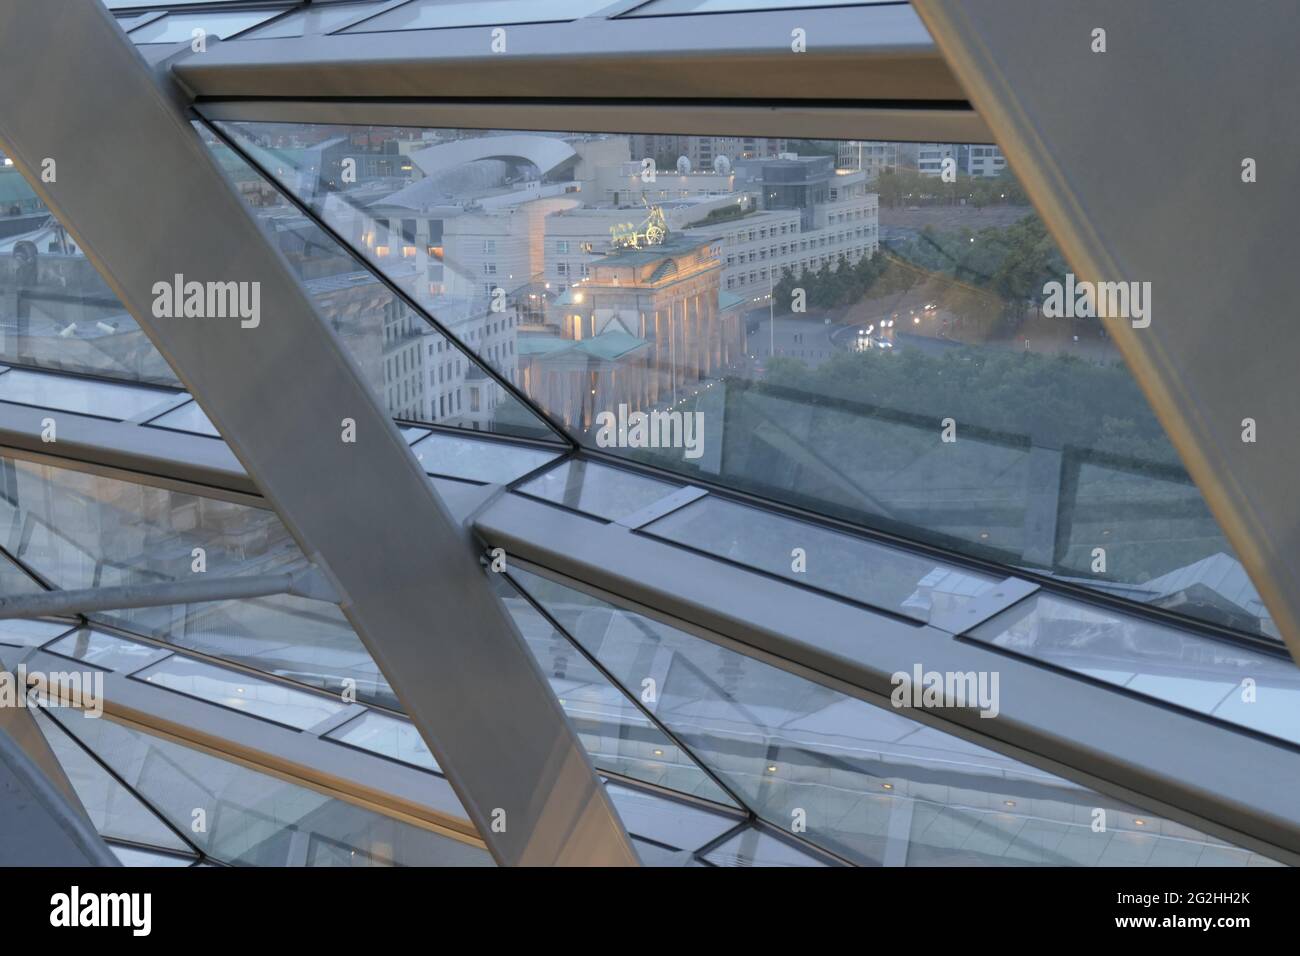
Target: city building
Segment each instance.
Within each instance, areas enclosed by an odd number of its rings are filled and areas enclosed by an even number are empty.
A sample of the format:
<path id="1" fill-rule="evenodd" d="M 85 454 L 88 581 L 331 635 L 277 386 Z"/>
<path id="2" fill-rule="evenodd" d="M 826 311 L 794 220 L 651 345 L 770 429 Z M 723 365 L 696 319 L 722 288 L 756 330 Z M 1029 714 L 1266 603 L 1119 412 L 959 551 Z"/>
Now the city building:
<path id="1" fill-rule="evenodd" d="M 908 144 L 860 141 L 846 141 L 838 144 L 837 155 L 837 169 L 858 170 L 866 172 L 868 181 L 873 181 L 883 173 L 896 171 L 901 167 L 916 166 L 915 150 L 911 152 L 910 164 Z"/>
<path id="2" fill-rule="evenodd" d="M 998 147 L 991 145 L 980 146 L 976 145 L 925 143 L 917 147 L 916 169 L 924 175 L 938 177 L 944 172 L 944 162 L 950 160 L 952 173 L 967 176 L 992 178 L 1002 174 L 1006 169 L 1005 159 Z"/>
<path id="3" fill-rule="evenodd" d="M 853 262 L 874 254 L 879 245 L 878 198 L 868 190 L 868 177 L 865 173 L 836 170 L 830 157 L 801 157 L 789 154 L 784 157 L 739 164 L 738 184 L 758 196 L 758 210 L 717 228 L 722 237 L 725 289 L 763 301 L 782 274 L 788 271 L 798 274 L 838 262 Z"/>

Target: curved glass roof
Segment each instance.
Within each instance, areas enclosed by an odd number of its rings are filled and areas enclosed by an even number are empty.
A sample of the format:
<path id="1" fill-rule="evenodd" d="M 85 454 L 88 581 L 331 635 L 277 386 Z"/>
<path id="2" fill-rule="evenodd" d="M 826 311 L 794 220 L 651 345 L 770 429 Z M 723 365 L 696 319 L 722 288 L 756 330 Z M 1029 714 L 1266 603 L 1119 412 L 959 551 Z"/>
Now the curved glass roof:
<path id="1" fill-rule="evenodd" d="M 1106 37 L 1062 49 L 1039 28 L 1022 62 L 1002 63 L 1006 11 L 894 0 L 106 0 L 68 17 L 79 66 L 47 57 L 90 96 L 59 101 L 60 84 L 39 84 L 1 112 L 0 319 L 0 676 L 43 674 L 0 727 L 86 827 L 128 866 L 476 866 L 544 860 L 680 866 L 1261 866 L 1300 860 L 1300 818 L 1287 789 L 1300 767 L 1300 684 L 1287 531 L 1251 495 L 1287 516 L 1277 409 L 1246 408 L 1205 379 L 1227 282 L 1195 308 L 1207 245 L 1182 242 L 1187 266 L 1124 253 L 1179 278 L 1180 318 L 1133 342 L 1152 317 L 1151 282 L 1086 282 L 1081 274 L 1167 218 L 1140 162 L 1151 216 L 1124 238 L 1126 210 L 1100 202 L 1116 153 L 1053 130 L 1072 98 L 1055 75 L 1036 115 L 1008 78 L 1057 57 L 1072 80 Z M 235 262 L 261 279 L 275 304 L 236 349 L 209 316 Z M 212 271 L 205 302 L 164 315 L 139 292 L 170 256 Z M 1271 194 L 1248 158 L 1229 203 L 1180 165 L 1169 195 L 1206 193 L 1205 222 Z M 1144 160 L 1157 151 L 1128 115 L 1098 129 Z M 1264 279 L 1240 298 L 1260 305 L 1283 256 L 1251 247 Z M 1213 153 L 1146 116 L 1162 150 Z M 101 170 L 149 169 L 89 194 L 86 156 Z M 1237 118 L 1269 170 L 1254 107 L 1239 95 Z M 0 82 L 35 73 L 43 64 L 15 47 Z M 113 80 L 140 94 L 117 118 Z M 1260 65 L 1279 54 L 1254 33 Z"/>

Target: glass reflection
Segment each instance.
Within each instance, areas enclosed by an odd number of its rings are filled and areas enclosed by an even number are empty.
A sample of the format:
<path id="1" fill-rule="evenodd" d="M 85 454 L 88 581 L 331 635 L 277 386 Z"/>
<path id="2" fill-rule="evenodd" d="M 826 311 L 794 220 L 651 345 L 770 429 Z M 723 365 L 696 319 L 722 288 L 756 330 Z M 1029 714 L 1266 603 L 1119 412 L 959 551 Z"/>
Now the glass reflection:
<path id="1" fill-rule="evenodd" d="M 589 447 L 844 520 L 1011 567 L 1023 567 L 1274 638 L 1275 627 L 1093 309 L 1062 319 L 1047 304 L 1070 281 L 1066 264 L 994 145 L 243 123 L 221 126 L 376 269 L 402 286 L 466 346 Z"/>
<path id="2" fill-rule="evenodd" d="M 1198 862 L 1268 863 L 1264 858 L 1149 814 L 886 709 L 844 695 L 543 578 L 517 570 L 512 575 L 626 687 L 637 688 L 646 674 L 658 673 L 656 715 L 764 821 L 786 833 L 801 810 L 806 840 L 851 862 L 886 865 L 1150 865 L 1173 854 Z M 1106 810 L 1107 831 L 1092 831 L 1094 808 Z"/>
<path id="3" fill-rule="evenodd" d="M 162 390 L 47 373 L 24 369 L 14 368 L 0 375 L 0 401 L 73 412 L 118 420 L 131 419 L 175 401 L 176 393 Z"/>
<path id="4" fill-rule="evenodd" d="M 80 247 L 13 165 L 0 153 L 0 328 L 0 361 L 90 374 L 127 381 L 179 387 L 179 382 L 167 364 L 97 272 Z"/>
<path id="5" fill-rule="evenodd" d="M 213 437 L 220 437 L 219 432 L 207 417 L 197 402 L 191 401 L 152 420 L 148 424 L 154 427 L 160 427 Z"/>
<path id="6" fill-rule="evenodd" d="M 376 711 L 369 711 L 324 735 L 328 738 L 433 772 L 442 772 L 419 733 L 409 721 Z"/>
<path id="7" fill-rule="evenodd" d="M 222 39 L 226 39 L 274 16 L 276 11 L 219 11 L 188 14 L 175 13 L 132 30 L 128 37 L 135 44 L 191 42 L 195 30 L 202 30 L 207 34 Z"/>
<path id="8" fill-rule="evenodd" d="M 348 705 L 340 701 L 255 677 L 180 655 L 173 655 L 133 675 L 137 679 L 177 692 L 301 730 L 305 730 L 347 709 Z"/>
<path id="9" fill-rule="evenodd" d="M 538 22 L 573 19 L 591 14 L 609 5 L 607 0 L 414 0 L 347 29 L 344 33 L 389 31 Z"/>
<path id="10" fill-rule="evenodd" d="M 702 848 L 738 825 L 741 818 L 706 809 L 680 801 L 669 800 L 646 791 L 608 782 L 606 789 L 615 807 L 629 832 L 648 840 L 681 850 L 693 851 Z"/>
<path id="11" fill-rule="evenodd" d="M 535 413 L 483 370 L 479 360 L 491 362 L 506 380 L 517 384 L 517 376 L 502 364 L 513 356 L 513 331 L 520 317 L 483 286 L 465 289 L 433 315 L 445 326 L 455 330 L 463 347 L 441 335 L 350 252 L 286 200 L 283 193 L 201 125 L 196 128 L 238 192 L 243 196 L 272 243 L 282 251 L 312 298 L 321 319 L 335 331 L 390 414 L 407 421 L 544 439 L 555 437 L 552 430 Z M 356 150 L 365 170 L 395 171 L 410 162 L 399 154 L 388 155 L 376 167 L 347 138 L 327 134 L 310 142 L 270 138 L 264 143 L 245 143 L 251 155 L 292 192 L 299 181 L 321 173 L 342 177 L 341 162 Z M 401 264 L 382 273 L 395 286 L 419 303 L 427 299 L 429 289 L 440 287 L 441 272 L 429 264 L 433 239 L 410 220 L 369 232 L 368 243 Z"/>
<path id="12" fill-rule="evenodd" d="M 867 540 L 710 496 L 652 523 L 644 532 L 786 578 L 791 581 L 900 613 L 925 623 L 935 614 L 948 613 L 961 608 L 997 585 L 997 578 L 939 563 L 920 555 L 876 544 Z M 801 553 L 803 559 L 792 561 L 790 556 Z"/>
<path id="13" fill-rule="evenodd" d="M 412 450 L 427 473 L 487 483 L 507 483 L 555 459 L 559 453 L 554 450 L 499 441 L 485 441 L 440 431 L 434 431 L 412 444 Z"/>
<path id="14" fill-rule="evenodd" d="M 682 749 L 579 652 L 565 635 L 556 630 L 536 609 L 514 589 L 494 576 L 498 592 L 596 768 L 705 799 L 717 804 L 734 805 L 732 798 L 699 767 L 692 755 Z"/>
<path id="15" fill-rule="evenodd" d="M 101 836 L 176 851 L 190 851 L 189 845 L 135 794 L 124 786 L 43 711 L 37 711 L 36 721 L 60 766 L 68 777 L 82 805 Z"/>
<path id="16" fill-rule="evenodd" d="M 1262 733 L 1300 745 L 1300 670 L 1285 656 L 1252 649 L 1105 610 L 1053 595 L 1035 594 L 970 632 L 969 637 Z"/>
<path id="17" fill-rule="evenodd" d="M 104 669 L 128 673 L 142 666 L 161 651 L 158 647 L 97 630 L 82 628 L 45 646 L 44 650 Z"/>
<path id="18" fill-rule="evenodd" d="M 716 866 L 737 867 L 826 867 L 826 862 L 780 839 L 753 827 L 748 827 L 706 854 L 703 858 Z"/>
<path id="19" fill-rule="evenodd" d="M 575 510 L 611 521 L 617 521 L 657 502 L 676 491 L 679 486 L 634 473 L 583 460 L 567 461 L 520 486 L 519 491 Z"/>
<path id="20" fill-rule="evenodd" d="M 803 7 L 864 6 L 879 3 L 890 3 L 894 0 L 650 0 L 649 3 L 635 7 L 628 15 L 632 17 L 687 13 L 710 13 L 752 11 L 775 9 L 793 9 Z"/>
<path id="21" fill-rule="evenodd" d="M 204 853 L 224 863 L 269 866 L 338 865 L 356 855 L 374 865 L 492 865 L 486 851 L 170 741 L 133 730 L 106 719 L 92 720 L 76 719 L 65 728 L 176 827 L 183 827 Z M 339 852 L 321 857 L 307 851 L 313 838 L 332 844 Z M 191 829 L 195 809 L 203 810 L 206 829 L 200 833 Z"/>
<path id="22" fill-rule="evenodd" d="M 0 542 L 8 552 L 58 588 L 73 589 L 190 580 L 200 565 L 208 575 L 274 574 L 303 568 L 306 560 L 274 513 L 220 500 L 0 456 Z M 354 681 L 358 699 L 389 705 L 396 702 L 391 690 L 337 606 L 287 595 L 263 598 L 94 613 L 93 619 L 184 648 L 191 648 L 338 693 L 347 679 Z"/>

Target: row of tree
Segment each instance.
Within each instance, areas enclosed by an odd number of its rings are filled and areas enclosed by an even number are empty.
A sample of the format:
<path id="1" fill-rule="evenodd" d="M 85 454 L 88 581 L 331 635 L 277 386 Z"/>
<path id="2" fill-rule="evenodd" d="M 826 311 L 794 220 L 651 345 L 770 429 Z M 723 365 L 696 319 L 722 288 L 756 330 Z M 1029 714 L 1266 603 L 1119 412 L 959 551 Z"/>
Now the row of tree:
<path id="1" fill-rule="evenodd" d="M 942 178 L 923 174 L 916 170 L 899 168 L 881 172 L 873 185 L 883 207 L 959 205 L 963 202 L 978 208 L 995 205 L 1028 205 L 1028 198 L 1013 175 L 1008 170 L 995 177 L 974 177 L 957 173 L 953 182 L 945 182 Z"/>
<path id="2" fill-rule="evenodd" d="M 867 298 L 878 298 L 924 288 L 924 299 L 936 302 L 942 311 L 971 326 L 971 331 L 987 337 L 1012 333 L 1025 316 L 1041 304 L 1045 283 L 1062 278 L 1068 268 L 1038 216 L 1030 214 L 1010 226 L 979 230 L 942 231 L 928 226 L 911 239 L 899 241 L 855 262 L 839 261 L 799 273 L 786 269 L 773 289 L 778 314 L 792 314 L 799 300 L 795 290 L 802 289 L 804 307 L 810 314 L 850 305 Z"/>
<path id="3" fill-rule="evenodd" d="M 776 313 L 789 314 L 797 307 L 798 298 L 795 289 L 802 289 L 804 310 L 817 311 L 848 305 L 860 300 L 879 286 L 884 275 L 890 271 L 890 264 L 883 255 L 862 257 L 853 263 L 847 260 L 826 263 L 815 270 L 809 269 L 798 273 L 792 269 L 785 269 L 773 290 Z"/>

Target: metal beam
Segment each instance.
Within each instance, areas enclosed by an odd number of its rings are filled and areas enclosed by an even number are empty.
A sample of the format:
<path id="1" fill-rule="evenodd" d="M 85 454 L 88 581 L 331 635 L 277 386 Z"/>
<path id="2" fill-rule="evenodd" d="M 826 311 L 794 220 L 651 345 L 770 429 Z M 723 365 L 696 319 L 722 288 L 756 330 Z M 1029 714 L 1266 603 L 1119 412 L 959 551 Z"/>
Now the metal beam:
<path id="1" fill-rule="evenodd" d="M 422 826 L 478 846 L 484 845 L 449 784 L 443 778 L 352 747 L 132 678 L 122 673 L 104 672 L 103 705 L 105 717 L 252 768 L 372 809 L 390 816 L 415 821 Z M 68 666 L 68 662 L 39 651 L 28 660 L 28 668 L 54 671 Z"/>
<path id="2" fill-rule="evenodd" d="M 341 606 L 433 752 L 498 863 L 637 865 L 636 854 L 581 745 L 503 606 L 492 593 L 463 530 L 456 525 L 354 362 L 314 311 L 311 301 L 171 98 L 124 38 L 99 0 L 15 0 L 0 7 L 0 33 L 21 38 L 0 61 L 0 87 L 29 90 L 0 110 L 0 142 L 46 203 L 62 218 L 112 288 L 222 434 L 309 558 L 331 578 L 342 598 Z M 155 317 L 155 284 L 176 276 L 199 282 L 240 282 L 260 295 L 260 323 L 246 329 L 239 319 Z M 42 159 L 57 158 L 57 181 L 42 181 Z M 59 78 L 35 91 L 28 80 L 37 74 Z"/>
<path id="3" fill-rule="evenodd" d="M 299 571 L 276 574 L 205 578 L 148 584 L 69 590 L 58 590 L 0 598 L 0 620 L 80 614 L 132 608 L 169 606 L 192 603 L 245 599 L 285 594 L 337 603 L 338 598 L 332 586 L 316 568 L 310 567 Z"/>
<path id="4" fill-rule="evenodd" d="M 114 422 L 66 412 L 20 406 L 0 402 L 0 457 L 29 461 L 53 467 L 101 475 L 115 480 L 143 484 L 265 509 L 266 505 L 259 491 L 222 439 L 127 422 Z M 434 477 L 430 479 L 452 515 L 460 523 L 492 493 L 492 487 L 454 479 Z M 46 444 L 40 439 L 41 420 L 51 415 L 57 416 L 59 441 Z"/>
<path id="5" fill-rule="evenodd" d="M 1295 183 L 1300 174 L 1300 125 L 1294 121 L 1300 78 L 1295 68 L 1295 37 L 1300 27 L 1300 9 L 1288 3 L 1225 4 L 1217 0 L 1094 0 L 1086 4 L 1046 4 L 1033 0 L 973 4 L 956 0 L 914 0 L 922 16 L 1081 281 L 1150 282 L 1150 325 L 1138 328 L 1122 317 L 1104 321 L 1295 657 L 1300 662 L 1300 498 L 1293 487 L 1300 468 L 1300 422 L 1294 414 L 1294 356 L 1300 348 L 1300 327 L 1295 322 Z M 1257 441 L 1243 442 L 1245 419 L 1253 419 Z M 1257 181 L 1243 181 L 1243 163 L 1253 160 Z M 1104 30 L 1105 52 L 1095 52 L 1097 29 Z"/>
<path id="6" fill-rule="evenodd" d="M 104 469 L 126 472 L 125 480 L 147 480 L 155 483 L 160 479 L 207 486 L 247 498 L 261 493 L 224 442 L 202 436 L 126 422 L 114 422 L 79 414 L 0 402 L 0 450 L 15 457 L 43 461 L 57 460 L 62 468 L 78 462 Z M 57 441 L 47 442 L 42 439 L 42 420 L 52 417 L 57 421 Z M 213 494 L 207 490 L 196 493 Z"/>
<path id="7" fill-rule="evenodd" d="M 268 97 L 440 98 L 501 97 L 612 99 L 810 100 L 959 102 L 964 96 L 915 13 L 903 3 L 853 9 L 806 9 L 641 19 L 585 18 L 569 22 L 507 26 L 505 52 L 494 53 L 492 26 L 307 36 L 268 43 L 254 39 L 210 43 L 207 52 L 186 56 L 172 68 L 197 98 Z M 807 52 L 794 52 L 793 30 L 803 29 Z"/>
<path id="8" fill-rule="evenodd" d="M 981 643 L 961 640 L 935 626 L 906 623 L 770 577 L 757 588 L 754 573 L 656 540 L 614 524 L 601 523 L 512 493 L 498 499 L 476 518 L 476 530 L 489 545 L 505 548 L 515 566 L 531 569 L 600 598 L 843 693 L 889 708 L 894 673 L 909 673 L 917 662 L 945 672 L 999 672 L 1002 691 L 998 719 L 981 719 L 974 708 L 912 709 L 909 717 L 1220 837 L 1288 861 L 1300 861 L 1300 812 L 1287 781 L 1300 776 L 1300 751 L 1177 711 L 1157 701 L 1128 694 L 1006 654 Z"/>
<path id="9" fill-rule="evenodd" d="M 680 101 L 669 103 L 607 104 L 587 101 L 479 102 L 436 102 L 321 100 L 202 100 L 196 107 L 206 119 L 217 121 L 291 122 L 347 125 L 586 132 L 632 129 L 645 134 L 855 139 L 990 143 L 993 136 L 977 113 L 967 108 L 874 108 L 861 106 L 708 104 Z"/>

